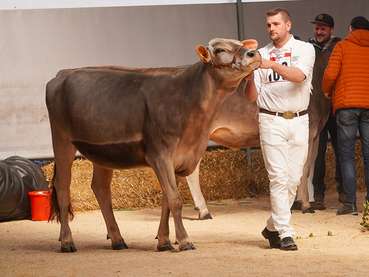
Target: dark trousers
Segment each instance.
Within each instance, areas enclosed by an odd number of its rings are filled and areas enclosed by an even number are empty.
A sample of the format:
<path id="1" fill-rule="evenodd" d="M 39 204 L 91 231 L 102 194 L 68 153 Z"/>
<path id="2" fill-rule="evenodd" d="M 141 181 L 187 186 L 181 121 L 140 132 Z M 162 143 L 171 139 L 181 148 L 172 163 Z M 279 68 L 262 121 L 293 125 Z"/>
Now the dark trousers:
<path id="1" fill-rule="evenodd" d="M 341 109 L 336 112 L 337 128 L 338 150 L 342 176 L 342 181 L 345 194 L 346 204 L 356 204 L 356 179 L 355 156 L 355 147 L 357 132 L 359 131 L 362 149 L 362 153 L 364 164 L 365 183 L 367 188 L 367 194 L 366 199 L 369 200 L 369 109 Z"/>
<path id="2" fill-rule="evenodd" d="M 316 201 L 323 201 L 325 195 L 326 185 L 324 181 L 326 169 L 326 153 L 328 141 L 328 134 L 329 134 L 335 155 L 336 161 L 336 169 L 335 173 L 336 185 L 337 192 L 339 193 L 343 192 L 342 184 L 342 180 L 340 166 L 338 158 L 337 139 L 337 127 L 335 115 L 331 114 L 328 119 L 327 123 L 321 132 L 319 138 L 319 142 L 318 153 L 315 162 L 313 181 L 314 193 L 314 197 Z"/>

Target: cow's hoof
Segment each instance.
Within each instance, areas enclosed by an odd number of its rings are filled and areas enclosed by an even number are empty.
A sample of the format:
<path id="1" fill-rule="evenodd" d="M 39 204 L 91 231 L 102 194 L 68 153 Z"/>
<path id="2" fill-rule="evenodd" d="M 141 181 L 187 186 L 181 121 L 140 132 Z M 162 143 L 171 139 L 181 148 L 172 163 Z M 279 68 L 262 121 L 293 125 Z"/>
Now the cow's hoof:
<path id="1" fill-rule="evenodd" d="M 194 243 L 188 242 L 179 246 L 179 251 L 193 250 L 196 249 L 194 245 L 192 244 Z"/>
<path id="2" fill-rule="evenodd" d="M 157 249 L 159 252 L 166 251 L 170 251 L 174 250 L 174 249 L 170 242 L 167 242 L 161 245 L 157 245 Z"/>
<path id="3" fill-rule="evenodd" d="M 65 243 L 65 244 L 61 246 L 61 252 L 64 253 L 69 253 L 76 252 L 77 250 L 73 242 L 69 243 Z"/>
<path id="4" fill-rule="evenodd" d="M 112 249 L 115 250 L 119 250 L 128 249 L 128 248 L 127 244 L 123 241 L 115 243 L 112 243 Z"/>
<path id="5" fill-rule="evenodd" d="M 204 220 L 213 219 L 213 218 L 210 213 L 206 213 L 206 214 L 202 216 L 199 214 L 199 220 Z"/>

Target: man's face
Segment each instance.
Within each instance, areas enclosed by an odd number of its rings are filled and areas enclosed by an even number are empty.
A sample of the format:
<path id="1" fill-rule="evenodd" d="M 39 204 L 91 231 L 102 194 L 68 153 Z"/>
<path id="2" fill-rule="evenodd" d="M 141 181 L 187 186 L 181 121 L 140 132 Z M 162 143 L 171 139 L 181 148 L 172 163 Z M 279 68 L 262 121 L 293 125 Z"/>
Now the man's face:
<path id="1" fill-rule="evenodd" d="M 333 28 L 330 27 L 322 24 L 315 24 L 314 33 L 315 38 L 317 42 L 322 43 L 327 42 L 331 37 L 333 32 Z"/>
<path id="2" fill-rule="evenodd" d="M 267 30 L 271 40 L 274 42 L 282 41 L 288 37 L 290 29 L 291 29 L 291 23 L 289 20 L 287 21 L 284 19 L 281 13 L 280 13 L 273 16 L 270 16 L 266 18 Z"/>

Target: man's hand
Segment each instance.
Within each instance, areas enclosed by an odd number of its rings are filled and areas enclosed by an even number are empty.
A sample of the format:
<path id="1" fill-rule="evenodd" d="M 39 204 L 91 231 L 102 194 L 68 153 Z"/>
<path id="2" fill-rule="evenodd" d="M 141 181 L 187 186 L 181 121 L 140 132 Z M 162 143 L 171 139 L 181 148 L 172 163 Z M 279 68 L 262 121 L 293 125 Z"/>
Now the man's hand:
<path id="1" fill-rule="evenodd" d="M 271 69 L 274 62 L 266 59 L 262 59 L 262 61 L 260 67 L 260 68 L 265 69 Z"/>

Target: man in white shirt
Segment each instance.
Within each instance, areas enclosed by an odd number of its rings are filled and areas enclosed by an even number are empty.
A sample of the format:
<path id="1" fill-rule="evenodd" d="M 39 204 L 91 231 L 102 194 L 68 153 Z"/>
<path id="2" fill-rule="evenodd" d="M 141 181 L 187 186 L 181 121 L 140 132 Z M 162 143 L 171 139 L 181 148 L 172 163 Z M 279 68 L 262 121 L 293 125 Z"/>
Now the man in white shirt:
<path id="1" fill-rule="evenodd" d="M 259 109 L 259 124 L 261 148 L 270 183 L 271 216 L 267 221 L 266 227 L 261 233 L 269 242 L 271 248 L 278 248 L 282 250 L 297 250 L 297 246 L 293 239 L 294 231 L 290 224 L 291 214 L 290 210 L 295 198 L 297 187 L 299 185 L 308 151 L 309 119 L 307 112 L 310 96 L 312 75 L 315 57 L 315 51 L 311 44 L 295 39 L 291 34 L 291 19 L 287 10 L 279 8 L 266 12 L 267 31 L 272 42 L 259 50 L 263 59 L 260 68 L 254 72 L 254 78 L 249 81 L 246 90 L 247 95 L 250 100 L 257 101 Z"/>

